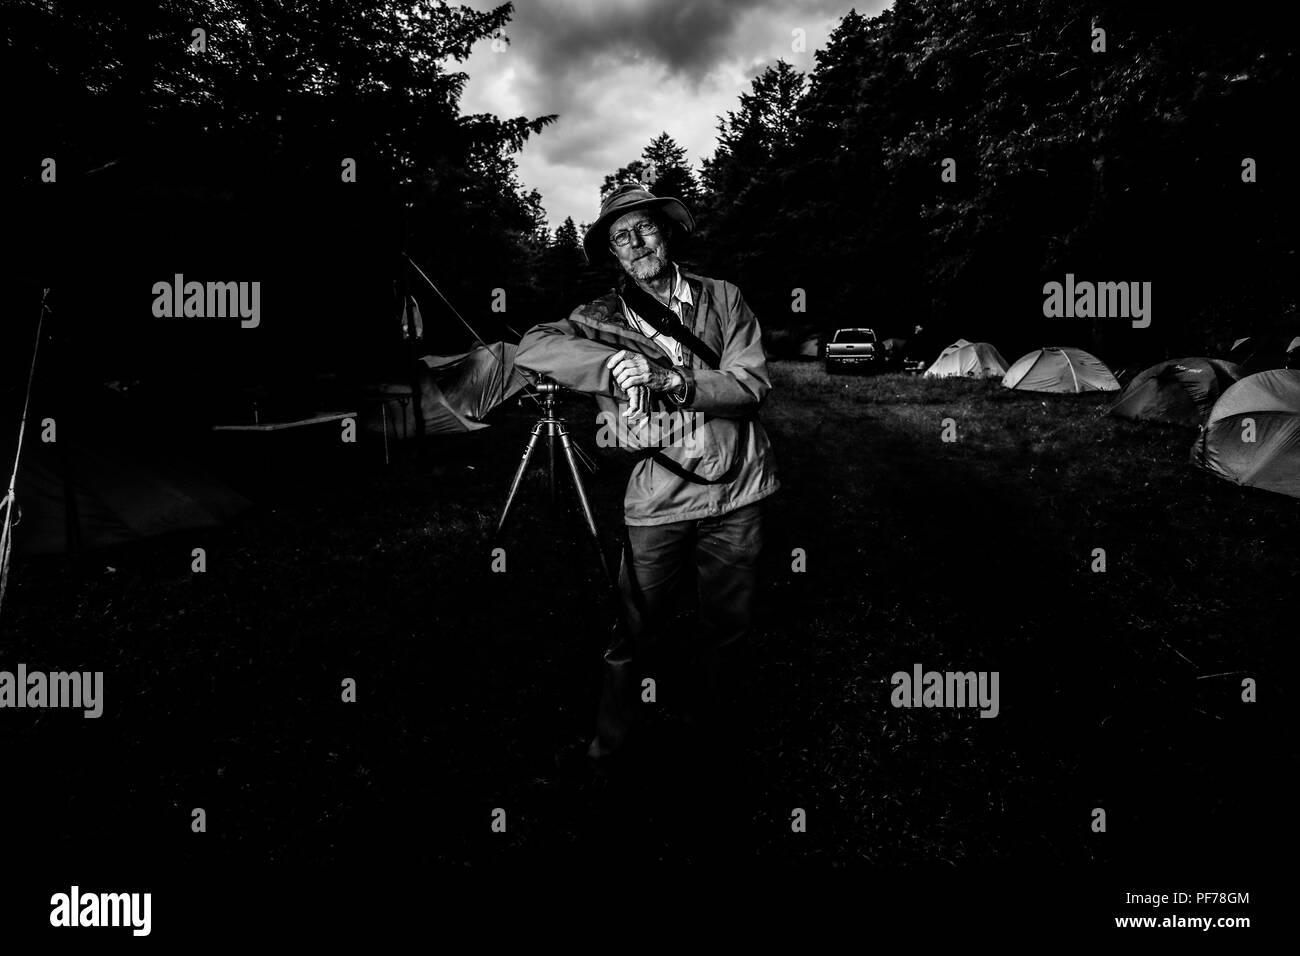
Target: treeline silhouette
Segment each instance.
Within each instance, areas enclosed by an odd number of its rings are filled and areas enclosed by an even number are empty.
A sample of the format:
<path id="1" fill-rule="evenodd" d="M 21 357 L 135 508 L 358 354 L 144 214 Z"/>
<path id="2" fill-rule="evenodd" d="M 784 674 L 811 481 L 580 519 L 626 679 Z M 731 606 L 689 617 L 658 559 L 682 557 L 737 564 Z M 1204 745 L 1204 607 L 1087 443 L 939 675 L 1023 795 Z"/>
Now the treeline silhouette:
<path id="1" fill-rule="evenodd" d="M 649 131 L 645 152 L 591 187 L 592 217 L 605 190 L 630 177 L 691 203 L 702 230 L 677 251 L 686 266 L 737 282 L 767 329 L 872 325 L 883 335 L 907 335 L 919 323 L 936 349 L 959 336 L 993 341 L 1010 357 L 1038 344 L 1081 344 L 1114 364 L 1191 353 L 1221 354 L 1240 335 L 1294 335 L 1294 186 L 1284 150 L 1295 88 L 1289 32 L 1277 13 L 1250 5 L 1208 10 L 1177 5 L 1063 0 L 902 0 L 875 18 L 848 12 L 805 75 L 783 60 L 766 69 L 719 122 L 716 152 L 696 171 L 668 132 Z M 74 7 L 19 0 L 3 12 L 8 88 L 5 190 L 19 250 L 11 260 L 10 309 L 34 312 L 35 290 L 49 284 L 66 350 L 117 376 L 166 370 L 190 383 L 306 376 L 326 368 L 373 375 L 401 360 L 396 309 L 407 292 L 421 301 L 431 342 L 449 352 L 472 339 L 399 257 L 407 250 L 485 337 L 502 337 L 568 310 L 611 284 L 611 266 L 586 266 L 577 245 L 584 222 L 547 229 L 542 196 L 519 181 L 514 154 L 555 117 L 463 116 L 458 101 L 467 77 L 453 66 L 508 25 L 511 4 L 487 12 L 377 0 L 270 4 L 189 0 Z M 264 320 L 255 337 L 236 325 L 154 319 L 150 286 L 180 273 L 190 280 L 261 280 Z M 1082 280 L 1153 283 L 1151 328 L 1134 330 L 1123 320 L 1045 319 L 1042 286 L 1069 273 Z M 46 157 L 56 160 L 57 183 L 42 182 Z M 355 161 L 356 182 L 343 181 L 344 160 Z M 1248 159 L 1257 181 L 1242 181 Z"/>
<path id="2" fill-rule="evenodd" d="M 690 246 L 699 269 L 737 281 L 766 327 L 870 325 L 883 335 L 908 336 L 918 323 L 934 351 L 960 336 L 993 341 L 1010 357 L 1039 344 L 1072 344 L 1091 348 L 1115 365 L 1186 354 L 1220 354 L 1249 333 L 1277 343 L 1297 333 L 1294 283 L 1296 184 L 1288 169 L 1286 117 L 1295 92 L 1292 41 L 1278 14 L 1252 5 L 1211 10 L 1172 4 L 1081 3 L 1076 0 L 972 0 L 963 4 L 902 0 L 877 17 L 844 16 L 807 77 L 780 61 L 756 78 L 737 109 L 719 121 L 719 148 L 700 175 L 701 233 Z M 1140 330 L 1121 320 L 1046 319 L 1043 286 L 1070 273 L 1082 281 L 1152 282 L 1152 323 Z M 792 312 L 796 290 L 804 290 L 807 312 Z M 1242 181 L 1248 159 L 1256 181 Z"/>
<path id="3" fill-rule="evenodd" d="M 23 241 L 12 260 L 11 305 L 27 328 L 36 318 L 37 289 L 52 287 L 51 350 L 105 378 L 172 375 L 188 395 L 208 386 L 303 379 L 330 368 L 364 378 L 410 358 L 400 347 L 398 307 L 404 293 L 423 295 L 431 330 L 448 350 L 473 340 L 436 302 L 399 253 L 407 251 L 490 337 L 505 335 L 506 316 L 490 311 L 492 289 L 506 289 L 511 312 L 522 322 L 537 266 L 535 240 L 544 218 L 540 195 L 519 183 L 514 153 L 553 119 L 462 114 L 458 102 L 468 75 L 453 69 L 478 42 L 498 35 L 510 18 L 510 4 L 482 13 L 466 7 L 364 0 L 314 4 L 165 0 L 157 4 L 61 5 L 19 0 L 1 13 L 6 53 L 7 105 L 6 185 L 13 233 Z M 262 321 L 255 331 L 234 323 L 155 318 L 151 287 L 178 274 L 191 281 L 261 281 Z M 54 183 L 46 182 L 46 158 L 54 160 Z M 355 182 L 344 181 L 347 161 L 355 164 Z"/>

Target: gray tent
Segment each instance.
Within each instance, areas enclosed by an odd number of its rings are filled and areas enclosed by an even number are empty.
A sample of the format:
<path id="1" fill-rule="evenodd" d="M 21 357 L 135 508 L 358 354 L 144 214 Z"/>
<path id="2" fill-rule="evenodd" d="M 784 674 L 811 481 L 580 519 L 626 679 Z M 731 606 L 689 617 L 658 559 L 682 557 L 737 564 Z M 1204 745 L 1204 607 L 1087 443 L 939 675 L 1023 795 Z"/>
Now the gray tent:
<path id="1" fill-rule="evenodd" d="M 116 443 L 83 441 L 64 436 L 54 443 L 43 443 L 29 431 L 17 473 L 14 551 L 29 554 L 62 553 L 125 543 L 169 532 L 215 527 L 250 506 L 250 502 L 221 482 L 168 453 L 129 451 Z"/>
<path id="2" fill-rule="evenodd" d="M 1024 355 L 1013 364 L 1002 378 L 1002 386 L 1013 389 L 1039 392 L 1080 393 L 1090 391 L 1119 391 L 1119 386 L 1113 375 L 1103 362 L 1084 350 L 1071 347 L 1044 347 Z"/>
<path id="3" fill-rule="evenodd" d="M 1142 371 L 1129 382 L 1108 411 L 1109 415 L 1137 420 L 1157 421 L 1195 426 L 1205 421 L 1219 396 L 1241 377 L 1241 369 L 1232 362 L 1201 357 L 1191 357 L 1160 362 Z"/>
<path id="4" fill-rule="evenodd" d="M 971 342 L 963 338 L 944 349 L 935 361 L 924 373 L 926 377 L 957 377 L 1002 378 L 1008 370 L 1008 365 L 998 350 L 987 342 Z"/>
<path id="5" fill-rule="evenodd" d="M 796 357 L 815 359 L 819 357 L 821 353 L 821 334 L 814 332 L 805 335 L 797 346 Z"/>
<path id="6" fill-rule="evenodd" d="M 463 433 L 488 427 L 483 420 L 489 412 L 522 389 L 527 381 L 514 365 L 515 345 L 498 341 L 490 347 L 478 342 L 469 352 L 452 355 L 427 355 L 422 358 L 418 377 L 418 401 L 415 387 L 403 384 L 390 384 L 371 387 L 363 418 L 364 428 L 396 438 Z"/>
<path id="7" fill-rule="evenodd" d="M 1300 370 L 1277 369 L 1261 372 L 1242 379 L 1226 390 L 1216 403 L 1191 453 L 1193 463 L 1220 477 L 1240 485 L 1258 487 L 1300 499 Z"/>

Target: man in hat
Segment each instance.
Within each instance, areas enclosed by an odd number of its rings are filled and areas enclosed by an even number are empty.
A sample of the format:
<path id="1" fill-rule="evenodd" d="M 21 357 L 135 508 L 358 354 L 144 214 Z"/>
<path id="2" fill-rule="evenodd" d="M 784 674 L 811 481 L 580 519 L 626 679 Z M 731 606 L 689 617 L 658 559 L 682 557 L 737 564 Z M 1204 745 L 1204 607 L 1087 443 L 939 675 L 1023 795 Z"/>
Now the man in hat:
<path id="1" fill-rule="evenodd" d="M 643 678 L 656 678 L 656 699 L 665 703 L 689 697 L 685 689 L 667 685 L 648 669 L 648 653 L 658 642 L 671 590 L 681 580 L 698 582 L 699 616 L 691 709 L 697 717 L 728 717 L 719 686 L 724 657 L 743 648 L 756 591 L 756 566 L 763 539 L 762 502 L 779 488 L 770 443 L 756 413 L 771 387 L 758 323 L 734 284 L 682 271 L 669 255 L 675 240 L 694 231 L 693 216 L 678 199 L 654 196 L 647 187 L 637 183 L 620 186 L 604 201 L 597 221 L 585 232 L 584 250 L 589 263 L 613 262 L 622 269 L 616 288 L 558 321 L 536 325 L 521 338 L 515 365 L 551 378 L 570 389 L 595 395 L 605 422 L 616 421 L 618 438 L 638 455 L 624 501 L 625 538 L 618 582 L 624 609 L 604 658 L 604 678 L 595 735 L 584 751 L 597 762 L 620 750 L 641 700 Z M 651 441 L 639 442 L 636 424 L 652 414 L 681 426 L 657 429 Z"/>

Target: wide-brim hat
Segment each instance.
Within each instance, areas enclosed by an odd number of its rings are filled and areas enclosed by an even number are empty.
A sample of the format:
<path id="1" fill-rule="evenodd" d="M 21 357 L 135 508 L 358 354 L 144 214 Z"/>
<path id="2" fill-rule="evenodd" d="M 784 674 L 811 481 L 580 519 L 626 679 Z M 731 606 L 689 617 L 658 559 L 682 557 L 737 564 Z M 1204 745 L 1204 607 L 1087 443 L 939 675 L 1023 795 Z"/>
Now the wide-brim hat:
<path id="1" fill-rule="evenodd" d="M 672 197 L 655 197 L 645 185 L 638 183 L 630 183 L 619 186 L 603 201 L 598 219 L 587 229 L 583 241 L 584 253 L 589 264 L 599 264 L 606 257 L 615 258 L 609 246 L 609 227 L 623 215 L 640 209 L 657 208 L 678 226 L 687 235 L 694 231 L 695 225 L 692 215 L 681 201 Z"/>

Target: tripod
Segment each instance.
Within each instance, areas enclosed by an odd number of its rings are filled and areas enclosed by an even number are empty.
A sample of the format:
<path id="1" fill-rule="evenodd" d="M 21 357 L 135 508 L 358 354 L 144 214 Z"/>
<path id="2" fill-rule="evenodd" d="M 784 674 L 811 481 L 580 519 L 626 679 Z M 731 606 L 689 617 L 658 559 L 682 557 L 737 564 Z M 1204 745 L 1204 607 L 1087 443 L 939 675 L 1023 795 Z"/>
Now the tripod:
<path id="1" fill-rule="evenodd" d="M 613 591 L 617 594 L 617 583 L 611 572 L 603 551 L 594 517 L 575 457 L 575 451 L 586 460 L 586 456 L 572 441 L 564 419 L 557 416 L 555 406 L 561 387 L 555 382 L 543 377 L 535 386 L 541 397 L 542 413 L 533 428 L 519 465 L 514 475 L 496 530 L 498 537 L 502 532 L 533 453 L 542 435 L 546 435 L 547 441 L 550 500 L 555 501 L 555 444 L 558 439 L 568 465 L 586 527 L 593 542 L 604 574 Z"/>
<path id="2" fill-rule="evenodd" d="M 542 376 L 536 385 L 536 390 L 541 394 L 542 414 L 535 425 L 519 466 L 515 474 L 496 529 L 496 537 L 500 537 L 533 451 L 542 433 L 547 434 L 549 484 L 551 501 L 555 500 L 555 438 L 559 438 L 569 467 L 585 522 L 613 597 L 615 606 L 622 613 L 617 580 L 611 573 L 601 546 L 595 521 L 575 459 L 575 452 L 594 469 L 586 455 L 571 442 L 564 420 L 555 414 L 555 405 L 560 388 L 559 384 Z M 483 340 L 410 256 L 403 251 L 402 255 L 477 340 Z M 499 357 L 490 352 L 499 364 L 504 365 Z"/>

